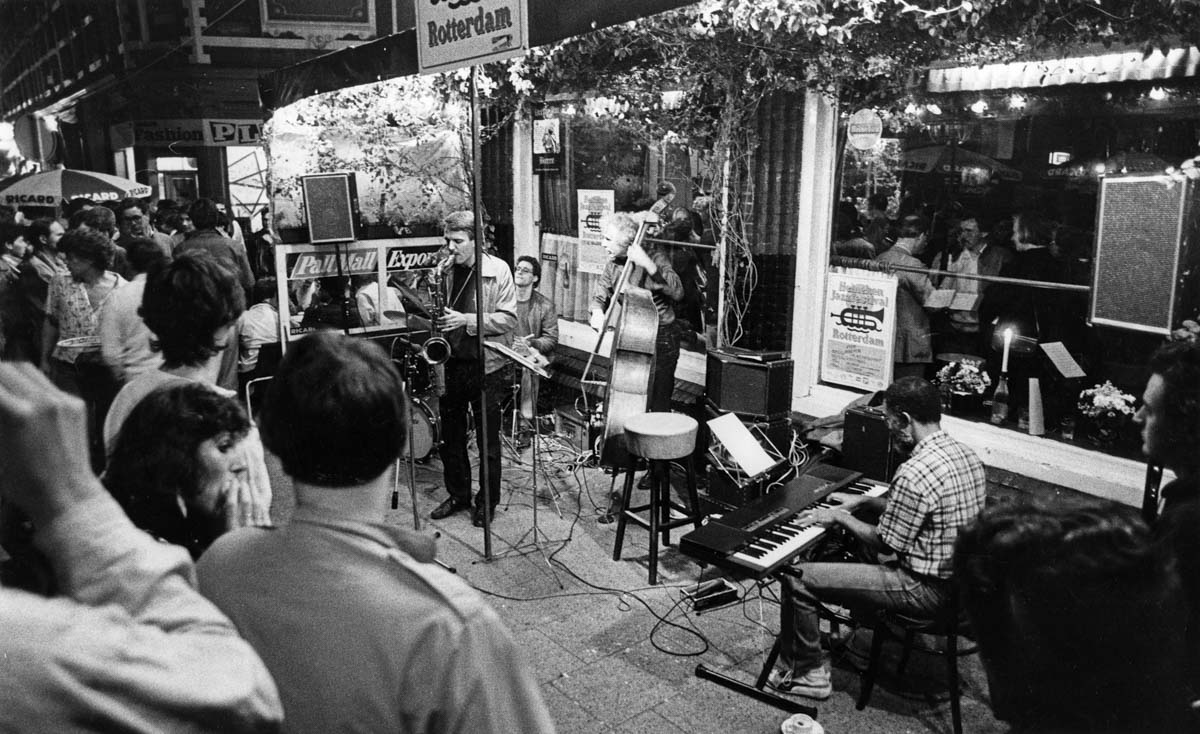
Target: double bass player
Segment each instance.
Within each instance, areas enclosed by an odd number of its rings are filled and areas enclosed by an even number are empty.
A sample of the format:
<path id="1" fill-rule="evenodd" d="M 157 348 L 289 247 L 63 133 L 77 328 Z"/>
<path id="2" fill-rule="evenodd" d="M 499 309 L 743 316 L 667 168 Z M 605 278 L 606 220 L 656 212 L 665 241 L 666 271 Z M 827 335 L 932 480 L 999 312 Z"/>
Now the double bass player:
<path id="1" fill-rule="evenodd" d="M 655 349 L 647 393 L 647 410 L 653 412 L 670 412 L 674 383 L 674 375 L 680 349 L 681 330 L 675 316 L 675 304 L 683 298 L 684 288 L 680 278 L 672 267 L 670 256 L 654 244 L 647 250 L 635 239 L 641 223 L 638 215 L 622 212 L 605 215 L 600 224 L 604 246 L 610 258 L 593 289 L 589 324 L 598 332 L 604 328 L 606 310 L 613 298 L 623 270 L 627 262 L 632 265 L 627 284 L 649 291 L 658 319 Z M 611 369 L 618 369 L 616 354 Z"/>

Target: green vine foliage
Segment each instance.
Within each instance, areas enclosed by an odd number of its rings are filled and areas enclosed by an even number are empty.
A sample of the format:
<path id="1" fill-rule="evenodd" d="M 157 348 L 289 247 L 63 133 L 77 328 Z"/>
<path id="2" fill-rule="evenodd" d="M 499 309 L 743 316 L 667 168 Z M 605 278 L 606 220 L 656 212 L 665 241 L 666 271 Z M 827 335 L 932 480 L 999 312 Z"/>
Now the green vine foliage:
<path id="1" fill-rule="evenodd" d="M 309 173 L 352 171 L 357 173 L 359 201 L 366 223 L 387 224 L 400 233 L 415 225 L 437 224 L 449 212 L 470 206 L 468 147 L 464 145 L 464 135 L 469 135 L 466 104 L 455 96 L 448 96 L 427 77 L 407 77 L 355 87 L 308 98 L 277 112 L 265 134 L 272 178 L 269 183 L 278 227 L 298 227 L 306 220 L 300 188 L 300 176 Z"/>

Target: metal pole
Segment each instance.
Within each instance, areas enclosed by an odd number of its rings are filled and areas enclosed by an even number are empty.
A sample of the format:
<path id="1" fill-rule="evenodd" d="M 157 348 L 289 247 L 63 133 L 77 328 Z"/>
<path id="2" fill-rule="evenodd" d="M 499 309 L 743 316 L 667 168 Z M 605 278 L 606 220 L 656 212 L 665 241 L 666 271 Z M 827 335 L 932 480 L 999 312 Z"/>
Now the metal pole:
<path id="1" fill-rule="evenodd" d="M 483 370 L 486 359 L 483 329 L 484 296 L 482 274 L 484 232 L 482 214 L 481 167 L 479 105 L 477 86 L 478 65 L 471 66 L 470 84 L 472 139 L 471 167 L 472 171 L 473 207 L 475 219 L 475 288 L 476 294 L 477 350 Z M 489 485 L 490 481 L 488 462 L 489 441 L 488 434 L 486 371 L 481 382 L 479 402 L 481 409 L 476 417 L 476 429 L 481 432 L 479 437 L 480 455 L 480 495 L 484 501 L 484 555 L 486 560 L 492 560 L 492 538 L 491 534 L 492 504 Z"/>

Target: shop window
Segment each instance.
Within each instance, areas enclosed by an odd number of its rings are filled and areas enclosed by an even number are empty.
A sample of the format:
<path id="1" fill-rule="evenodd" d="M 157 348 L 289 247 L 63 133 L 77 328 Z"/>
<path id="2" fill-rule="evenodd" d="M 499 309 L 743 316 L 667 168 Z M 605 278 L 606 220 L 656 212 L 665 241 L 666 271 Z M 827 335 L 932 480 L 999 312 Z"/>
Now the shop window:
<path id="1" fill-rule="evenodd" d="M 1161 134 L 1154 145 L 1145 142 L 1146 120 L 1114 120 L 1093 128 L 1065 119 L 1054 122 L 1020 120 L 1008 159 L 991 158 L 995 151 L 969 137 L 943 145 L 949 158 L 923 159 L 916 154 L 938 144 L 927 136 L 881 142 L 873 151 L 844 151 L 832 239 L 830 281 L 822 343 L 821 379 L 828 384 L 870 391 L 885 383 L 877 336 L 894 331 L 891 374 L 918 374 L 941 384 L 947 410 L 958 417 L 1074 443 L 1134 459 L 1140 458 L 1140 443 L 1132 415 L 1147 378 L 1145 364 L 1166 333 L 1089 323 L 1100 189 L 1105 176 L 1129 175 L 1131 166 L 1147 165 L 1146 173 L 1161 174 L 1165 167 L 1152 161 L 1180 161 L 1195 152 Z M 1008 416 L 993 416 L 992 399 L 1004 360 L 1008 330 Z M 905 216 L 920 216 L 923 247 L 903 237 Z M 901 266 L 892 279 L 862 261 L 868 257 Z M 1175 321 L 1196 317 L 1197 303 L 1179 301 Z M 1136 142 L 1143 150 L 1104 151 L 1115 140 Z M 1194 294 L 1196 286 L 1163 281 L 1162 287 Z M 1012 282 L 975 280 L 956 273 L 1013 278 Z M 892 314 L 877 306 L 885 301 L 897 304 Z M 887 288 L 897 281 L 901 294 L 891 297 Z M 869 296 L 877 291 L 888 297 L 876 304 Z M 963 364 L 979 365 L 977 370 L 961 370 Z M 1126 242 L 1109 243 L 1120 252 Z"/>

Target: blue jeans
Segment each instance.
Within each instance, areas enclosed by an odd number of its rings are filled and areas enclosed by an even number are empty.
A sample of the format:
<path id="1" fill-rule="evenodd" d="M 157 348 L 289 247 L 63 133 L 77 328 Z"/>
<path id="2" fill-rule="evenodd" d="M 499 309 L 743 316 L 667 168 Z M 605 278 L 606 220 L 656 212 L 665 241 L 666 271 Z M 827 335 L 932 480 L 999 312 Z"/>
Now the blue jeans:
<path id="1" fill-rule="evenodd" d="M 803 574 L 801 580 L 789 575 L 782 576 L 782 589 L 780 635 L 781 644 L 780 659 L 782 667 L 801 675 L 823 664 L 817 608 L 818 601 L 864 611 L 888 610 L 917 615 L 932 615 L 948 603 L 951 586 L 949 581 L 916 576 L 899 566 L 859 563 L 805 563 L 798 565 Z"/>

